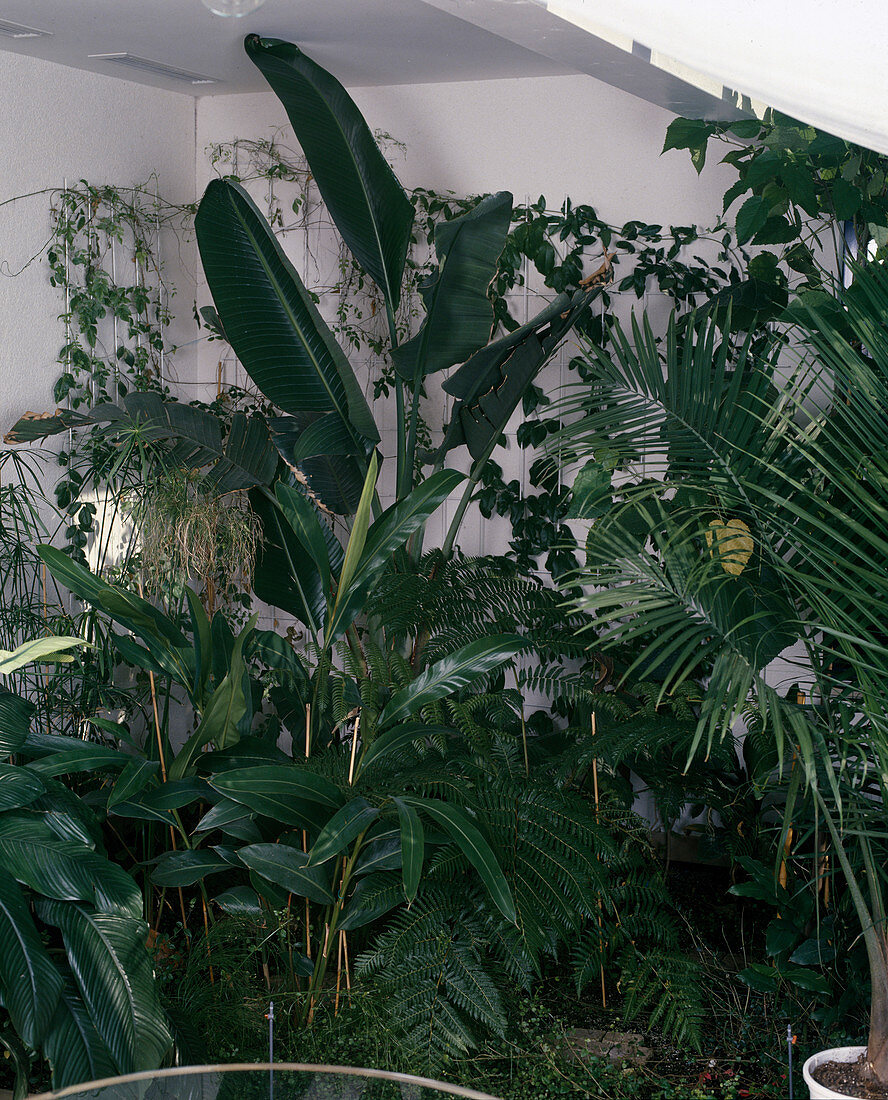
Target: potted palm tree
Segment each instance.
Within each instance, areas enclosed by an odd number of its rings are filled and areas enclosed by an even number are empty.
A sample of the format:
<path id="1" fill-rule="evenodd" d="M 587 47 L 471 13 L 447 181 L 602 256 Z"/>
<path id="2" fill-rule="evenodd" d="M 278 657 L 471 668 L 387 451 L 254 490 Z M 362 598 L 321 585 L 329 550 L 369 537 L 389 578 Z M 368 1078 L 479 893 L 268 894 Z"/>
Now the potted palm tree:
<path id="1" fill-rule="evenodd" d="M 796 782 L 813 798 L 861 925 L 873 981 L 868 1046 L 815 1057 L 812 1061 L 859 1060 L 860 1092 L 811 1091 L 814 1096 L 888 1095 L 888 950 L 884 874 L 877 850 L 883 842 L 888 773 L 888 641 L 883 610 L 888 602 L 888 311 L 888 273 L 875 266 L 859 271 L 841 303 L 823 293 L 795 302 L 769 339 L 737 336 L 725 315 L 671 321 L 665 341 L 658 340 L 645 320 L 633 321 L 630 334 L 614 326 L 610 347 L 587 349 L 590 383 L 564 396 L 562 412 L 569 426 L 555 442 L 563 453 L 588 460 L 575 479 L 575 517 L 596 519 L 589 532 L 580 606 L 595 613 L 611 644 L 640 643 L 638 665 L 657 668 L 665 695 L 694 673 L 709 675 L 708 689 L 700 703 L 694 751 L 705 751 L 716 739 L 729 736 L 752 697 L 770 734 L 776 762 L 794 758 Z M 785 697 L 772 663 L 781 654 L 799 661 L 789 680 L 806 681 L 807 707 Z M 784 829 L 788 829 L 794 793 L 791 789 Z"/>

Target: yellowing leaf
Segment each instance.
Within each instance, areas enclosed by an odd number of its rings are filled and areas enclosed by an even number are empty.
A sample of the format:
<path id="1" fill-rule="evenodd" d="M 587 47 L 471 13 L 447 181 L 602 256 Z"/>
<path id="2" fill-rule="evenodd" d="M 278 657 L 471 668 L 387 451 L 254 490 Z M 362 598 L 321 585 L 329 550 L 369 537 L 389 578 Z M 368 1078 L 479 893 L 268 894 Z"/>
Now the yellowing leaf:
<path id="1" fill-rule="evenodd" d="M 748 526 L 741 518 L 731 518 L 725 524 L 718 520 L 710 522 L 705 534 L 706 540 L 711 556 L 720 558 L 722 568 L 728 573 L 735 576 L 740 575 L 747 564 L 754 550 L 754 542 Z"/>

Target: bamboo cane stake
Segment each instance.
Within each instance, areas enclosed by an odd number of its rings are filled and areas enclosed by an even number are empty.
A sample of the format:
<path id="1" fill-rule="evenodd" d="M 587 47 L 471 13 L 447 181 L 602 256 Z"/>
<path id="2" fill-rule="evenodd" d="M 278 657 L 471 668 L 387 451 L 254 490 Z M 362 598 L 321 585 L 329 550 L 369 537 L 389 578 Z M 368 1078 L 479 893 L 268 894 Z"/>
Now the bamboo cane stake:
<path id="1" fill-rule="evenodd" d="M 337 968 L 336 991 L 334 1003 L 334 1017 L 338 1015 L 341 986 L 343 949 L 342 932 L 338 937 L 337 960 Z"/>
<path id="2" fill-rule="evenodd" d="M 353 785 L 356 753 L 356 748 L 359 736 L 360 714 L 360 710 L 355 718 L 355 723 L 352 738 L 351 752 L 348 781 L 349 785 Z"/>
<path id="3" fill-rule="evenodd" d="M 349 960 L 347 942 L 347 937 L 345 931 L 341 932 L 346 984 L 346 986 L 350 1008 L 352 1003 L 351 998 L 351 984 L 349 966 Z"/>

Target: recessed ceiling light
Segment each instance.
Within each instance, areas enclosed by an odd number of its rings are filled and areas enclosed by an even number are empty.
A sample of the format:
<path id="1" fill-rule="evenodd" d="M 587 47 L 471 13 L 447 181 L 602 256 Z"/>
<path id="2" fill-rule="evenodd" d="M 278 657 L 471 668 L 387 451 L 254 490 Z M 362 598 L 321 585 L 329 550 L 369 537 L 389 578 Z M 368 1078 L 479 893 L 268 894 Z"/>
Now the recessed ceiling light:
<path id="1" fill-rule="evenodd" d="M 97 55 L 87 55 L 93 60 L 100 60 L 136 69 L 153 74 L 167 77 L 194 85 L 202 85 L 219 83 L 216 79 L 181 69 L 125 52 L 120 52 Z"/>
<path id="2" fill-rule="evenodd" d="M 202 0 L 203 5 L 216 15 L 227 17 L 241 17 L 251 13 L 259 8 L 266 0 Z"/>
<path id="3" fill-rule="evenodd" d="M 24 39 L 46 37 L 52 36 L 51 32 L 40 30 L 4 20 L 0 20 L 0 36 L 15 39 Z"/>

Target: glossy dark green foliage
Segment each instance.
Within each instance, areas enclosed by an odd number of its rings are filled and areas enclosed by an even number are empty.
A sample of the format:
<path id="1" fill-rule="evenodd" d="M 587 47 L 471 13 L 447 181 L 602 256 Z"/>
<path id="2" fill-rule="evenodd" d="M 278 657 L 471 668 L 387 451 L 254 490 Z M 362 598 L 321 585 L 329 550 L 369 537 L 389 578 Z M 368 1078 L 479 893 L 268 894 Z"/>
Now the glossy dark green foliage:
<path id="1" fill-rule="evenodd" d="M 494 312 L 488 294 L 509 227 L 512 209 L 512 196 L 506 191 L 484 199 L 466 215 L 437 225 L 434 239 L 438 269 L 420 289 L 426 312 L 425 319 L 416 335 L 393 351 L 393 360 L 400 375 L 411 382 L 466 360 L 489 341 L 494 331 Z"/>
<path id="2" fill-rule="evenodd" d="M 277 459 L 269 440 L 268 430 L 261 418 L 235 413 L 227 426 L 209 410 L 162 398 L 154 392 L 135 392 L 125 396 L 120 405 L 100 404 L 84 414 L 61 409 L 51 418 L 23 418 L 11 429 L 10 438 L 16 442 L 33 442 L 69 430 L 92 429 L 95 436 L 115 445 L 128 440 L 154 446 L 161 445 L 165 463 L 178 467 L 203 469 L 206 488 L 218 494 L 269 484 L 275 475 Z"/>
<path id="3" fill-rule="evenodd" d="M 414 214 L 413 207 L 381 153 L 361 113 L 338 81 L 304 54 L 297 46 L 280 40 L 249 35 L 244 42 L 248 56 L 261 71 L 284 106 L 325 203 L 341 235 L 359 263 L 376 282 L 393 311 L 398 306 L 403 271 Z"/>
<path id="4" fill-rule="evenodd" d="M 487 457 L 501 435 L 527 388 L 570 330 L 585 317 L 598 291 L 578 291 L 574 296 L 561 295 L 529 322 L 479 351 L 448 379 L 443 388 L 456 399 L 451 422 L 446 431 L 441 453 L 465 444 L 476 461 Z"/>

